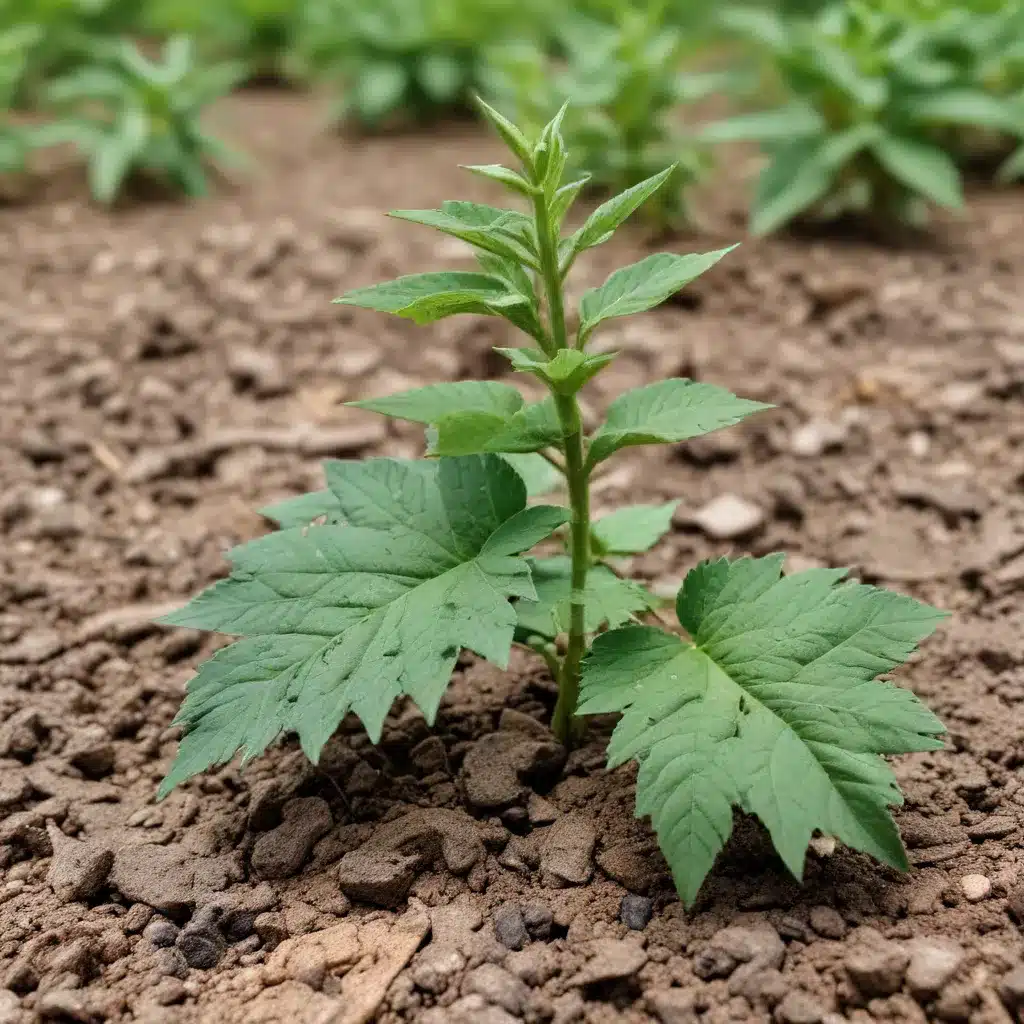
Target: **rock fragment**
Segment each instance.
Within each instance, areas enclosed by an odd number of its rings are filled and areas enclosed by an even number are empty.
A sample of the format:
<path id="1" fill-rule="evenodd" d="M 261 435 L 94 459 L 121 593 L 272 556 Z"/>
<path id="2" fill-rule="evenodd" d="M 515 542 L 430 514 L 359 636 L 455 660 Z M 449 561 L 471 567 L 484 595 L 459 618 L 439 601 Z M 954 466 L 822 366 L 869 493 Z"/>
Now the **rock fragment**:
<path id="1" fill-rule="evenodd" d="M 992 885 L 990 878 L 980 874 L 969 874 L 962 877 L 960 882 L 965 898 L 971 903 L 983 901 L 991 893 Z"/>
<path id="2" fill-rule="evenodd" d="M 253 870 L 262 878 L 288 878 L 298 873 L 310 854 L 315 843 L 331 829 L 333 822 L 329 807 L 325 801 L 316 797 L 289 799 L 282 807 L 282 823 L 275 828 L 259 837 L 253 848 L 251 863 Z"/>
<path id="3" fill-rule="evenodd" d="M 541 872 L 542 882 L 549 887 L 558 888 L 585 884 L 590 879 L 593 868 L 592 859 L 597 837 L 596 828 L 590 819 L 576 812 L 570 812 L 560 817 L 547 831 L 543 838 L 541 848 Z"/>
<path id="4" fill-rule="evenodd" d="M 51 822 L 47 822 L 47 830 L 53 850 L 53 855 L 46 879 L 62 903 L 83 901 L 96 894 L 106 881 L 114 862 L 114 853 L 109 847 L 101 843 L 80 841 L 67 836 Z"/>
<path id="5" fill-rule="evenodd" d="M 815 932 L 825 938 L 836 940 L 844 938 L 848 930 L 845 920 L 834 908 L 822 905 L 818 905 L 812 908 L 809 914 L 809 924 Z"/>
<path id="6" fill-rule="evenodd" d="M 748 500 L 733 494 L 728 493 L 719 496 L 706 504 L 693 515 L 693 522 L 706 534 L 714 540 L 727 540 L 740 538 L 754 532 L 764 523 L 765 514 L 761 507 Z"/>
<path id="7" fill-rule="evenodd" d="M 588 960 L 580 972 L 568 982 L 573 987 L 587 986 L 635 976 L 646 963 L 648 958 L 647 953 L 636 941 L 611 939 L 598 939 L 590 944 Z"/>
<path id="8" fill-rule="evenodd" d="M 920 1002 L 925 1002 L 935 998 L 953 978 L 967 958 L 964 948 L 952 940 L 937 937 L 916 939 L 908 943 L 910 959 L 905 978 L 906 985 L 912 996 Z"/>
<path id="9" fill-rule="evenodd" d="M 561 771 L 566 759 L 566 750 L 550 736 L 546 738 L 515 728 L 506 728 L 485 736 L 474 743 L 465 756 L 460 775 L 467 802 L 475 809 L 481 811 L 499 811 L 515 805 L 526 804 L 530 786 L 551 779 Z"/>
<path id="10" fill-rule="evenodd" d="M 506 904 L 496 910 L 494 917 L 494 928 L 496 937 L 508 950 L 521 950 L 529 941 L 529 936 L 521 909 L 517 904 Z"/>
<path id="11" fill-rule="evenodd" d="M 620 905 L 620 920 L 633 930 L 642 931 L 650 921 L 653 915 L 653 901 L 647 897 L 630 894 L 623 898 Z"/>
<path id="12" fill-rule="evenodd" d="M 463 984 L 463 994 L 479 994 L 491 1004 L 499 1006 L 516 1016 L 521 1016 L 529 998 L 529 990 L 524 982 L 503 968 L 494 963 L 484 963 L 470 972 Z"/>
<path id="13" fill-rule="evenodd" d="M 844 966 L 854 986 L 867 998 L 890 996 L 900 990 L 910 959 L 909 951 L 893 942 L 883 941 L 853 949 L 845 958 Z"/>
<path id="14" fill-rule="evenodd" d="M 820 1024 L 826 1012 L 822 1006 L 808 994 L 798 989 L 793 989 L 784 997 L 775 1010 L 775 1018 L 778 1024 Z"/>
<path id="15" fill-rule="evenodd" d="M 465 965 L 465 957 L 457 950 L 449 948 L 438 948 L 431 943 L 420 955 L 412 970 L 412 980 L 416 987 L 434 995 L 440 995 L 449 987 L 451 980 L 461 972 Z"/>

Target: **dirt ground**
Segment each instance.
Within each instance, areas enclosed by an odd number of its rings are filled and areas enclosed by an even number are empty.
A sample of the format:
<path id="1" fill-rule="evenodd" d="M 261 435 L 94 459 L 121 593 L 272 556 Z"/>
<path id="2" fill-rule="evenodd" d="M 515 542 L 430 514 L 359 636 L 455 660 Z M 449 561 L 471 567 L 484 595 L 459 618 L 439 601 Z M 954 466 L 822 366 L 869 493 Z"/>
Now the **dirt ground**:
<path id="1" fill-rule="evenodd" d="M 700 557 L 786 549 L 792 567 L 833 564 L 951 610 L 951 619 L 899 675 L 948 723 L 946 750 L 901 758 L 895 766 L 907 800 L 898 817 L 914 868 L 905 877 L 819 838 L 802 887 L 788 877 L 758 827 L 743 820 L 691 913 L 682 911 L 648 826 L 632 818 L 634 769 L 603 770 L 606 721 L 566 760 L 546 729 L 555 694 L 541 664 L 521 653 L 508 674 L 465 656 L 432 731 L 412 708 L 396 708 L 378 750 L 348 722 L 315 771 L 287 741 L 241 772 L 234 765 L 194 780 L 157 806 L 153 794 L 177 747 L 171 722 L 194 666 L 217 647 L 217 639 L 150 623 L 225 572 L 224 550 L 269 528 L 256 508 L 320 485 L 320 457 L 419 453 L 421 433 L 342 407 L 342 401 L 434 381 L 506 373 L 489 346 L 510 342 L 502 324 L 460 317 L 427 329 L 329 304 L 342 290 L 413 270 L 462 265 L 464 251 L 437 235 L 381 218 L 380 210 L 492 195 L 454 168 L 501 157 L 475 128 L 349 144 L 323 134 L 306 100 L 277 94 L 234 99 L 232 129 L 254 157 L 253 177 L 200 204 L 137 203 L 111 215 L 88 206 L 77 178 L 60 179 L 45 200 L 0 210 L 0 983 L 0 1023 L 40 1020 L 324 1024 L 650 1022 L 1010 1021 L 1023 1000 L 1024 683 L 1024 192 L 976 194 L 966 215 L 910 249 L 811 238 L 748 243 L 661 312 L 606 330 L 599 342 L 623 353 L 587 395 L 592 413 L 621 390 L 667 374 L 694 376 L 779 406 L 734 431 L 613 461 L 594 487 L 599 510 L 625 501 L 683 499 L 671 536 L 632 569 L 667 592 Z M 672 241 L 682 249 L 714 248 L 739 236 L 740 199 L 723 199 L 700 237 Z M 574 279 L 580 289 L 642 252 L 636 236 L 596 250 Z"/>

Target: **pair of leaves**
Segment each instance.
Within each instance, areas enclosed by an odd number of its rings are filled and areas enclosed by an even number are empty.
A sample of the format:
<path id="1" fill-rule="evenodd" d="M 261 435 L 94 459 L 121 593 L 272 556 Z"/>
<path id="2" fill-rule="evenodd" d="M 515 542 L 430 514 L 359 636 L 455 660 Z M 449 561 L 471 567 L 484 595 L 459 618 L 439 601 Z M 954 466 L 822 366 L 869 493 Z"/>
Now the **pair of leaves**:
<path id="1" fill-rule="evenodd" d="M 932 632 L 944 614 L 909 598 L 865 585 L 841 582 L 846 570 L 814 569 L 782 578 L 782 554 L 761 558 L 704 562 L 688 574 L 677 598 L 677 615 L 693 642 L 651 627 L 630 627 L 598 636 L 584 664 L 579 714 L 622 712 L 609 748 L 609 766 L 638 760 L 637 814 L 650 815 L 684 903 L 691 904 L 731 831 L 733 806 L 758 816 L 769 830 L 778 853 L 795 876 L 802 877 L 807 844 L 817 829 L 898 868 L 907 868 L 906 857 L 888 807 L 902 802 L 893 773 L 880 755 L 939 749 L 942 724 L 908 691 L 875 680 L 905 660 L 918 642 Z"/>
<path id="2" fill-rule="evenodd" d="M 328 486 L 342 524 L 287 528 L 232 550 L 233 572 L 163 622 L 243 636 L 201 666 L 175 721 L 186 728 L 175 763 L 160 789 L 163 795 L 183 780 L 242 751 L 247 762 L 284 732 L 296 732 L 304 751 L 313 762 L 346 714 L 354 710 L 376 743 L 392 702 L 404 693 L 413 699 L 432 723 L 460 650 L 464 646 L 505 668 L 517 620 L 510 598 L 535 599 L 529 564 L 520 555 L 566 521 L 567 510 L 552 506 L 526 506 L 526 486 L 512 467 L 497 456 L 475 456 L 431 462 L 406 462 L 384 458 L 326 464 Z"/>

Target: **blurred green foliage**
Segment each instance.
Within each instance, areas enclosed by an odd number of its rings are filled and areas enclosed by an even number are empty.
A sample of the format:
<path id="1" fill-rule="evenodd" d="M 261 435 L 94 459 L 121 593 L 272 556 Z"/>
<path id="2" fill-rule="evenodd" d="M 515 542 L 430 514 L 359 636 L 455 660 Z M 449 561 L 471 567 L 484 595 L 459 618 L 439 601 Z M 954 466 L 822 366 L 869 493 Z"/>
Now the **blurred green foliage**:
<path id="1" fill-rule="evenodd" d="M 920 223 L 928 204 L 959 205 L 961 169 L 983 164 L 1005 179 L 1024 176 L 1024 0 L 744 0 L 718 5 L 699 0 L 486 0 L 0 0 L 0 171 L 20 171 L 34 148 L 72 135 L 91 163 L 95 193 L 100 156 L 113 168 L 114 137 L 137 141 L 129 167 L 149 167 L 189 194 L 200 189 L 202 156 L 215 147 L 198 126 L 202 108 L 219 89 L 195 93 L 185 83 L 204 77 L 227 84 L 272 81 L 314 86 L 330 96 L 332 121 L 366 132 L 468 112 L 472 95 L 481 92 L 528 126 L 544 124 L 566 98 L 572 102 L 563 127 L 572 153 L 594 174 L 587 187 L 595 192 L 621 191 L 669 162 L 677 164 L 676 178 L 648 215 L 661 227 L 686 221 L 686 188 L 707 172 L 718 143 L 743 139 L 760 144 L 768 161 L 755 190 L 752 229 L 773 231 L 793 219 L 853 213 Z M 142 74 L 127 52 L 144 62 L 164 38 L 191 38 L 188 76 L 158 87 L 161 72 Z M 692 125 L 710 109 L 735 114 L 697 132 Z M 127 123 L 150 125 L 132 136 Z"/>

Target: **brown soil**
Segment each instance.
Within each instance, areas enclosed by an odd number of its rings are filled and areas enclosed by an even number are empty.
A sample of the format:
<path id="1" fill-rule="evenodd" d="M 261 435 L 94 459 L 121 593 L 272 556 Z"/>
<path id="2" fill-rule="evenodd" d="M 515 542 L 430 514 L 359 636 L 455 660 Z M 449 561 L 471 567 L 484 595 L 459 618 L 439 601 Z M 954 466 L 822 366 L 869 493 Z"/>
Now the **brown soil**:
<path id="1" fill-rule="evenodd" d="M 213 637 L 151 626 L 152 617 L 223 574 L 225 548 L 265 531 L 258 506 L 318 486 L 320 456 L 418 453 L 420 433 L 342 408 L 344 400 L 422 383 L 504 372 L 488 349 L 507 340 L 502 326 L 461 317 L 427 330 L 329 305 L 342 289 L 464 258 L 449 242 L 380 217 L 379 210 L 485 193 L 453 168 L 499 156 L 475 131 L 347 144 L 322 136 L 304 99 L 252 94 L 228 109 L 260 170 L 232 193 L 189 206 L 137 204 L 110 215 L 89 207 L 74 184 L 65 198 L 0 213 L 0 366 L 0 809 L 0 1021 L 302 1022 L 626 1022 L 1007 1020 L 1024 995 L 1019 929 L 1024 793 L 1018 774 L 1024 731 L 1024 327 L 1022 194 L 978 194 L 965 217 L 912 250 L 812 240 L 747 244 L 663 311 L 605 333 L 622 355 L 589 395 L 594 411 L 620 390 L 668 374 L 698 376 L 779 406 L 745 426 L 683 447 L 621 459 L 597 485 L 597 504 L 684 498 L 673 534 L 633 570 L 666 588 L 702 556 L 786 549 L 794 566 L 835 563 L 949 609 L 953 617 L 900 674 L 949 724 L 947 749 L 897 761 L 907 804 L 898 816 L 915 867 L 906 877 L 819 841 L 802 887 L 788 878 L 759 829 L 743 821 L 691 914 L 681 910 L 647 825 L 633 819 L 633 770 L 603 770 L 604 722 L 563 766 L 544 729 L 554 698 L 542 666 L 522 654 L 507 674 L 465 657 L 432 731 L 411 708 L 396 709 L 379 750 L 348 723 L 317 771 L 286 741 L 248 767 L 210 772 L 156 806 L 153 794 L 176 749 L 172 719 L 194 666 L 217 646 Z M 692 515 L 723 493 L 754 502 L 762 521 L 738 539 L 712 540 Z M 642 249 L 635 237 L 596 251 L 577 276 L 582 287 Z M 632 931 L 619 917 L 628 894 L 651 899 L 651 923 Z M 737 234 L 728 208 L 717 231 L 676 245 L 708 249 Z M 474 771 L 483 790 L 500 790 L 491 810 L 471 801 Z M 626 904 L 643 925 L 644 899 Z"/>

